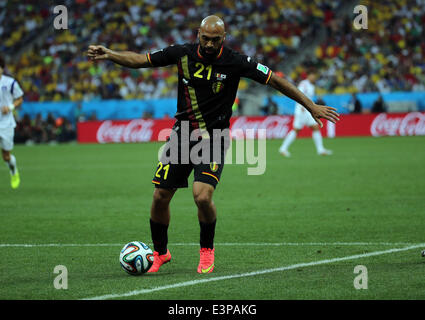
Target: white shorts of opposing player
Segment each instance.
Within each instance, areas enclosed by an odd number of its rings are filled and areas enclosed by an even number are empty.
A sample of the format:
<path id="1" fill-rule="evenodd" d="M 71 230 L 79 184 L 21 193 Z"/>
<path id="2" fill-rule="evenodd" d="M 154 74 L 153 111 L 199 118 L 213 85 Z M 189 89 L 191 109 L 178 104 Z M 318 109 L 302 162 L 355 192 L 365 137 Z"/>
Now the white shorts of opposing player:
<path id="1" fill-rule="evenodd" d="M 12 128 L 8 127 L 10 128 L 0 128 L 0 147 L 1 149 L 6 151 L 10 151 L 13 149 L 14 143 L 14 130 L 13 126 Z"/>

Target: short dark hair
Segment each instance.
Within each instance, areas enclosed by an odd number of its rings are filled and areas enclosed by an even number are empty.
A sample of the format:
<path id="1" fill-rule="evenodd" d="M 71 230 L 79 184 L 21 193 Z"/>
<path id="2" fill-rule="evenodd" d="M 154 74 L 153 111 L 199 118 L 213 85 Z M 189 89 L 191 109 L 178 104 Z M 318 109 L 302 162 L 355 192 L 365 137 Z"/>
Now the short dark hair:
<path id="1" fill-rule="evenodd" d="M 4 69 L 5 67 L 5 62 L 4 58 L 0 55 L 0 67 Z"/>

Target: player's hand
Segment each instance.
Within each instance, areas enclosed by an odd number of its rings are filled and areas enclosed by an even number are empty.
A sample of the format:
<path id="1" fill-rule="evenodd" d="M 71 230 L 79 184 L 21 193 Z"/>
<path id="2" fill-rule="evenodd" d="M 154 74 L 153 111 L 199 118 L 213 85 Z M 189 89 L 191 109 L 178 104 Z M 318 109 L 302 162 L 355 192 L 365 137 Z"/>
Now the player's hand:
<path id="1" fill-rule="evenodd" d="M 311 108 L 311 113 L 316 122 L 320 125 L 322 129 L 323 125 L 320 119 L 325 119 L 334 123 L 335 123 L 340 120 L 339 119 L 339 114 L 337 113 L 335 108 L 331 107 L 314 104 Z"/>
<path id="2" fill-rule="evenodd" d="M 1 113 L 4 115 L 8 114 L 10 111 L 9 107 L 5 106 L 1 107 Z"/>
<path id="3" fill-rule="evenodd" d="M 101 45 L 91 45 L 88 47 L 87 56 L 92 60 L 102 60 L 109 59 L 109 54 L 111 51 L 111 50 Z"/>

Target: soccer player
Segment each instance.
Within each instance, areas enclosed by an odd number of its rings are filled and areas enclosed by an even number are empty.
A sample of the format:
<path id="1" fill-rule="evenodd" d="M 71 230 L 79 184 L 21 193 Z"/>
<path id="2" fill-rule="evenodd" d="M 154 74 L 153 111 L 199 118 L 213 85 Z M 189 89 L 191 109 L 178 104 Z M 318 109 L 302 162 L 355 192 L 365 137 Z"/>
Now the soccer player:
<path id="1" fill-rule="evenodd" d="M 9 76 L 3 74 L 5 67 L 5 62 L 4 58 L 0 56 L 0 144 L 2 151 L 2 156 L 10 171 L 11 179 L 11 187 L 14 189 L 18 188 L 20 184 L 20 179 L 15 156 L 11 154 L 14 144 L 14 129 L 16 124 L 13 113 L 13 110 L 21 105 L 23 101 L 23 92 L 16 80 Z"/>
<path id="2" fill-rule="evenodd" d="M 87 54 L 90 59 L 97 60 L 107 59 L 120 65 L 132 68 L 145 68 L 178 65 L 178 91 L 176 121 L 170 138 L 166 144 L 171 144 L 184 132 L 183 127 L 188 126 L 191 133 L 197 131 L 208 144 L 214 141 L 214 130 L 228 128 L 240 78 L 246 77 L 272 87 L 303 105 L 321 126 L 320 117 L 336 123 L 339 119 L 335 109 L 330 107 L 317 105 L 285 79 L 277 76 L 266 66 L 256 62 L 252 58 L 234 51 L 223 45 L 226 36 L 224 23 L 218 16 L 207 16 L 202 22 L 198 30 L 198 43 L 179 45 L 173 45 L 158 51 L 141 54 L 127 51 L 123 52 L 114 51 L 99 45 L 90 45 Z M 167 232 L 170 221 L 170 203 L 177 189 L 187 187 L 189 174 L 194 170 L 193 196 L 197 209 L 200 228 L 200 258 L 197 271 L 202 274 L 213 272 L 214 266 L 214 241 L 217 213 L 212 197 L 223 169 L 226 145 L 222 143 L 219 155 L 208 162 L 194 163 L 191 158 L 189 164 L 180 160 L 178 164 L 159 162 L 152 181 L 155 185 L 150 217 L 150 224 L 154 250 L 154 264 L 148 272 L 157 272 L 161 266 L 171 260 L 171 254 L 167 247 L 168 237 Z M 161 159 L 170 154 L 170 149 L 165 148 Z M 189 153 L 195 145 L 189 140 Z M 183 142 L 178 142 L 179 149 L 183 149 Z"/>
<path id="3" fill-rule="evenodd" d="M 317 122 L 309 111 L 305 109 L 301 103 L 297 103 L 295 107 L 294 117 L 293 124 L 293 129 L 288 133 L 283 142 L 279 150 L 282 155 L 286 157 L 290 157 L 290 153 L 288 150 L 290 146 L 295 140 L 299 131 L 305 126 L 308 126 L 312 131 L 312 136 L 316 149 L 318 155 L 331 155 L 332 151 L 324 148 L 323 143 L 322 137 L 319 126 Z M 298 86 L 298 89 L 304 93 L 308 98 L 313 99 L 315 92 L 315 85 L 314 85 L 317 76 L 315 72 L 310 72 L 305 80 L 301 81 Z"/>

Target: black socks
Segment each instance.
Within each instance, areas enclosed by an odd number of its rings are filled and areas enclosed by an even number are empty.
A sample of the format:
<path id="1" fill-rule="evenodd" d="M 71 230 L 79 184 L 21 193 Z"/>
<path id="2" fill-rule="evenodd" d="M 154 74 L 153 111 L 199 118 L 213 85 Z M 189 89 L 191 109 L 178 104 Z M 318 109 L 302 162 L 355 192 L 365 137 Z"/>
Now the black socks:
<path id="1" fill-rule="evenodd" d="M 161 255 L 165 254 L 167 252 L 168 236 L 167 232 L 168 230 L 168 226 L 160 223 L 155 222 L 150 219 L 150 223 L 151 233 L 154 249 L 156 251 Z M 214 222 L 210 223 L 199 222 L 200 228 L 200 247 L 214 249 L 214 238 L 215 234 L 216 220 Z"/>
<path id="2" fill-rule="evenodd" d="M 210 223 L 206 223 L 199 221 L 200 229 L 200 247 L 203 248 L 208 248 L 213 249 L 214 247 L 214 238 L 215 234 L 216 220 L 214 222 Z"/>
<path id="3" fill-rule="evenodd" d="M 153 242 L 154 250 L 158 252 L 160 256 L 161 255 L 165 254 L 167 252 L 168 234 L 167 236 L 168 225 L 166 225 L 159 223 L 155 222 L 150 219 L 151 234 Z"/>

